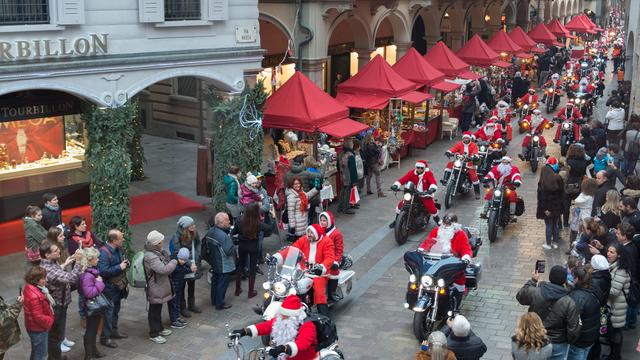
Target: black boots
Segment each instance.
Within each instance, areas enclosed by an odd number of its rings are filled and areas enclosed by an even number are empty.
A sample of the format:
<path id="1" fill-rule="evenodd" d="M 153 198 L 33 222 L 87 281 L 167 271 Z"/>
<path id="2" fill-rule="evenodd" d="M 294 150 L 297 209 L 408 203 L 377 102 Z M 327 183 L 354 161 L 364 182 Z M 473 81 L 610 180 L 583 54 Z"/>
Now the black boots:
<path id="1" fill-rule="evenodd" d="M 187 305 L 188 303 L 188 309 L 192 312 L 197 314 L 202 313 L 202 311 L 199 307 L 195 305 L 195 279 L 192 283 L 187 282 L 188 294 Z"/>
<path id="2" fill-rule="evenodd" d="M 474 189 L 475 197 L 476 200 L 480 199 L 480 184 L 475 184 L 473 185 Z"/>
<path id="3" fill-rule="evenodd" d="M 449 171 L 445 171 L 444 174 L 443 179 L 440 181 L 443 186 L 446 186 L 451 174 L 451 172 Z"/>
<path id="4" fill-rule="evenodd" d="M 441 223 L 441 220 L 439 216 L 436 214 L 437 215 L 433 215 L 433 219 L 437 226 L 438 224 L 438 227 Z"/>
<path id="5" fill-rule="evenodd" d="M 389 228 L 393 229 L 395 227 L 397 219 L 398 219 L 398 214 L 396 214 L 395 218 L 392 223 L 389 224 Z"/>
<path id="6" fill-rule="evenodd" d="M 250 299 L 256 296 L 257 295 L 257 291 L 254 290 L 256 276 L 249 276 L 248 279 L 248 298 Z"/>
<path id="7" fill-rule="evenodd" d="M 96 336 L 92 336 L 94 337 L 85 337 L 83 340 L 84 347 L 85 351 L 85 354 L 84 359 L 87 360 L 99 358 L 102 358 L 106 356 L 98 351 L 96 343 Z"/>
<path id="8" fill-rule="evenodd" d="M 337 295 L 336 293 L 338 285 L 338 279 L 329 279 L 328 284 L 328 301 L 333 302 L 337 302 L 341 300 L 342 300 L 342 296 Z"/>
<path id="9" fill-rule="evenodd" d="M 330 315 L 329 308 L 327 304 L 318 304 L 317 306 L 317 310 L 319 314 L 329 317 L 330 317 Z"/>

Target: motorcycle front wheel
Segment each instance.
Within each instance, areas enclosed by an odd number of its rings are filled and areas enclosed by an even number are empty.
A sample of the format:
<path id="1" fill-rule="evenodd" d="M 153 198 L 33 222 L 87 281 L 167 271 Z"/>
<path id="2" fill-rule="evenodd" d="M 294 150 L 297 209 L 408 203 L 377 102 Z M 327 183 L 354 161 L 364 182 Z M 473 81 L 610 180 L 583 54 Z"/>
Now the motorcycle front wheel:
<path id="1" fill-rule="evenodd" d="M 531 169 L 533 173 L 536 173 L 538 165 L 538 158 L 535 149 L 531 149 L 530 161 Z"/>
<path id="2" fill-rule="evenodd" d="M 498 224 L 497 211 L 493 210 L 490 210 L 488 217 L 488 234 L 490 242 L 494 242 L 497 238 L 497 232 Z"/>
<path id="3" fill-rule="evenodd" d="M 455 187 L 455 183 L 454 179 L 451 179 L 447 185 L 447 187 L 445 199 L 445 208 L 448 209 L 452 206 L 453 202 L 453 199 L 456 191 Z"/>
<path id="4" fill-rule="evenodd" d="M 431 308 L 429 312 L 414 312 L 413 323 L 413 329 L 415 337 L 421 342 L 427 339 L 431 332 L 435 331 L 437 326 L 436 322 L 430 320 L 428 314 L 432 312 L 434 308 Z"/>
<path id="5" fill-rule="evenodd" d="M 567 150 L 568 150 L 568 146 L 566 136 L 562 136 L 560 140 L 561 152 L 561 156 L 566 156 Z"/>
<path id="6" fill-rule="evenodd" d="M 408 222 L 408 218 L 409 212 L 404 210 L 400 212 L 397 219 L 394 230 L 394 235 L 396 242 L 400 245 L 404 245 L 408 238 L 410 225 Z"/>
<path id="7" fill-rule="evenodd" d="M 264 346 L 266 347 L 270 345 L 270 335 L 265 335 L 261 336 L 261 341 L 263 345 Z"/>

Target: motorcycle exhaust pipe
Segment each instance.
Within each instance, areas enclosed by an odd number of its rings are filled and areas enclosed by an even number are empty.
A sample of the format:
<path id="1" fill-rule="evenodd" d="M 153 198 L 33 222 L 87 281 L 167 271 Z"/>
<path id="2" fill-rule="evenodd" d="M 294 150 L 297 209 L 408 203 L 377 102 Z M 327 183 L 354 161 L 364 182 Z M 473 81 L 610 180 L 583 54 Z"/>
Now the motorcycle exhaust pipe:
<path id="1" fill-rule="evenodd" d="M 424 312 L 431 304 L 431 298 L 427 296 L 423 296 L 417 301 L 415 306 L 413 307 L 413 311 L 418 312 Z"/>

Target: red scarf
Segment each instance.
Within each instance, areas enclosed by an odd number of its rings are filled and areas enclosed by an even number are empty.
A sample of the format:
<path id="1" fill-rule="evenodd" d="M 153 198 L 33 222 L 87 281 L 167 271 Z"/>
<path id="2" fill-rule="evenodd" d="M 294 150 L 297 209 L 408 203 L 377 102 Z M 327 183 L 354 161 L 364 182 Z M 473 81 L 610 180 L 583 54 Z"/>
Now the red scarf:
<path id="1" fill-rule="evenodd" d="M 300 200 L 300 211 L 304 213 L 305 212 L 307 211 L 309 205 L 308 204 L 308 200 L 306 195 L 304 191 L 300 190 L 298 193 Z"/>

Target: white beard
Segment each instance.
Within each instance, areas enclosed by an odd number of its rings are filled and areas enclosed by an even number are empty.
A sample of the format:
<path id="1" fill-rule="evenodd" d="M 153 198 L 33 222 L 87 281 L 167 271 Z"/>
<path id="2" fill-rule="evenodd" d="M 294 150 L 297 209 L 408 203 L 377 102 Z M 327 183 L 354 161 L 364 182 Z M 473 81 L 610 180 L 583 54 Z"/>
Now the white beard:
<path id="1" fill-rule="evenodd" d="M 484 132 L 485 130 L 485 134 L 489 137 L 492 137 L 494 134 L 496 130 L 496 127 L 493 127 L 490 131 L 488 127 L 485 127 Z"/>
<path id="2" fill-rule="evenodd" d="M 498 170 L 502 178 L 503 177 L 507 176 L 511 173 L 512 167 L 510 164 L 506 164 L 500 163 L 498 166 Z"/>
<path id="3" fill-rule="evenodd" d="M 456 226 L 443 227 L 445 226 L 439 226 L 437 233 L 436 241 L 442 249 L 442 254 L 451 253 L 451 241 L 455 235 L 456 230 Z"/>
<path id="4" fill-rule="evenodd" d="M 284 345 L 295 340 L 297 336 L 300 325 L 304 322 L 304 316 L 292 317 L 286 318 L 288 319 L 283 319 L 281 314 L 277 314 L 276 319 L 273 324 L 271 335 L 272 341 L 275 345 Z M 287 355 L 282 355 L 277 359 L 284 359 Z"/>
<path id="5" fill-rule="evenodd" d="M 542 122 L 542 116 L 532 116 L 532 128 L 537 128 Z"/>
<path id="6" fill-rule="evenodd" d="M 507 111 L 505 110 L 507 109 L 504 109 L 498 108 L 498 117 L 503 118 L 505 117 Z"/>

